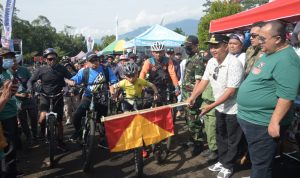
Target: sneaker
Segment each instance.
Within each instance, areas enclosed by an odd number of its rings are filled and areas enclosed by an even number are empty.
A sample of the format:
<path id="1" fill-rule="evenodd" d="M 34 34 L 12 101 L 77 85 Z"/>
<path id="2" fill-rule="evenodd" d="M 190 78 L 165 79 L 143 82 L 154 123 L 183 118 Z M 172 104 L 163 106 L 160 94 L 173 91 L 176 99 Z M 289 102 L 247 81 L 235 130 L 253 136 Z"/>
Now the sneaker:
<path id="1" fill-rule="evenodd" d="M 231 169 L 233 168 L 229 169 L 223 167 L 219 173 L 218 172 L 217 178 L 229 178 L 233 173 L 233 169 Z"/>
<path id="2" fill-rule="evenodd" d="M 142 152 L 143 159 L 144 158 L 148 158 L 149 156 L 148 152 L 147 151 L 143 149 Z"/>
<path id="3" fill-rule="evenodd" d="M 208 157 L 212 152 L 211 150 L 207 149 L 205 150 L 202 152 L 201 152 L 200 156 L 204 157 Z"/>
<path id="4" fill-rule="evenodd" d="M 16 176 L 17 178 L 22 177 L 24 176 L 24 172 L 19 170 L 16 171 Z"/>
<path id="5" fill-rule="evenodd" d="M 215 164 L 208 167 L 209 170 L 215 172 L 221 171 L 224 167 L 223 166 L 220 162 L 219 162 L 215 163 Z"/>
<path id="6" fill-rule="evenodd" d="M 73 143 L 77 143 L 78 139 L 79 139 L 80 135 L 78 132 L 74 132 L 76 133 L 73 133 L 71 137 L 70 136 L 69 141 L 71 141 Z"/>
<path id="7" fill-rule="evenodd" d="M 66 123 L 64 124 L 67 125 L 71 125 L 71 123 L 70 119 L 67 119 Z"/>
<path id="8" fill-rule="evenodd" d="M 195 144 L 191 154 L 192 156 L 196 156 L 200 154 L 201 153 L 203 149 L 201 145 L 197 145 Z"/>

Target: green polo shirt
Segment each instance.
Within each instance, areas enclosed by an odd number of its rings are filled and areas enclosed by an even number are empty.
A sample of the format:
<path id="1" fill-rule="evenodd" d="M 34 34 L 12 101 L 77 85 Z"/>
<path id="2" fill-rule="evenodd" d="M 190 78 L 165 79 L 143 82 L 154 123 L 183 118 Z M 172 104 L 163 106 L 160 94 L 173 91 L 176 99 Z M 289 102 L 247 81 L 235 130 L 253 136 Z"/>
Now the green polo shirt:
<path id="1" fill-rule="evenodd" d="M 2 111 L 0 111 L 0 121 L 3 120 L 5 120 L 16 116 L 17 114 L 17 108 L 15 96 L 14 96 L 10 98 L 10 99 L 5 105 Z M 1 88 L 5 80 L 11 80 L 13 78 L 11 73 L 7 70 L 6 70 L 1 73 L 3 74 L 0 74 L 0 86 Z"/>
<path id="2" fill-rule="evenodd" d="M 238 114 L 238 118 L 259 125 L 268 126 L 273 113 L 277 104 L 278 98 L 281 98 L 289 100 L 293 100 L 296 98 L 300 81 L 300 59 L 291 46 L 288 47 L 277 52 L 269 55 L 264 54 L 254 65 L 246 80 L 242 83 L 237 94 Z M 282 120 L 281 124 L 286 124 L 290 122 L 291 118 L 291 111 Z"/>

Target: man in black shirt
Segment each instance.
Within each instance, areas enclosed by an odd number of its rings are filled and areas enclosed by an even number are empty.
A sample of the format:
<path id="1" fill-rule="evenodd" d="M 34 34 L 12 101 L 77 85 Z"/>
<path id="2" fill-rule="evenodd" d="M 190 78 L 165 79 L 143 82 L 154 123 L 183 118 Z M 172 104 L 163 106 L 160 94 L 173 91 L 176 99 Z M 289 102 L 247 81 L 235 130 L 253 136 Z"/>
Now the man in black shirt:
<path id="1" fill-rule="evenodd" d="M 33 83 L 39 80 L 41 81 L 41 88 L 42 92 L 48 95 L 54 95 L 60 93 L 65 85 L 65 77 L 68 81 L 72 76 L 65 67 L 58 63 L 58 56 L 53 48 L 49 48 L 44 51 L 43 56 L 46 59 L 47 65 L 39 68 L 33 75 L 29 80 L 27 84 L 28 90 L 31 91 Z M 64 105 L 62 96 L 53 99 L 54 107 L 54 112 L 58 114 L 57 116 L 58 124 L 58 148 L 64 151 L 63 136 L 63 126 L 62 122 L 63 114 L 63 107 Z M 46 113 L 49 109 L 50 102 L 48 98 L 41 95 L 40 98 L 40 108 L 41 114 L 40 112 L 39 122 L 41 125 L 41 136 L 44 136 L 45 128 L 45 121 Z"/>

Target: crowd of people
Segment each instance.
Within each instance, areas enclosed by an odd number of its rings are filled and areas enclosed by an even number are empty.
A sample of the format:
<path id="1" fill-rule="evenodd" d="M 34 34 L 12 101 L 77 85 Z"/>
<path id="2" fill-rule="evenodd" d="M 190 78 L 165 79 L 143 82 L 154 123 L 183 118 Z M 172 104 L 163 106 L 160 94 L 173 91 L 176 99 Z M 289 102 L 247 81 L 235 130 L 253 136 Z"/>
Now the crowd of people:
<path id="1" fill-rule="evenodd" d="M 108 99 L 117 100 L 123 94 L 126 99 L 118 109 L 124 112 L 134 110 L 136 99 L 148 94 L 160 105 L 164 105 L 168 99 L 164 93 L 172 90 L 172 102 L 186 101 L 189 106 L 176 108 L 177 117 L 185 117 L 187 126 L 189 138 L 181 145 L 190 148 L 192 156 L 200 155 L 213 164 L 207 168 L 211 171 L 218 172 L 217 178 L 228 178 L 233 174 L 237 160 L 248 153 L 252 166 L 250 178 L 272 178 L 272 164 L 275 156 L 279 138 L 284 139 L 285 134 L 292 117 L 292 109 L 293 102 L 299 94 L 300 74 L 300 60 L 297 54 L 300 36 L 298 31 L 298 43 L 292 47 L 286 39 L 286 26 L 278 20 L 268 22 L 258 22 L 252 25 L 250 32 L 251 45 L 245 48 L 246 36 L 240 32 L 229 34 L 211 34 L 207 43 L 209 47 L 209 51 L 199 51 L 198 47 L 199 43 L 198 38 L 192 35 L 188 36 L 182 46 L 186 54 L 178 53 L 175 48 L 166 47 L 160 42 L 155 42 L 151 47 L 151 56 L 141 57 L 133 53 L 118 55 L 99 55 L 89 51 L 83 59 L 74 63 L 68 58 L 60 60 L 56 51 L 52 48 L 45 49 L 43 56 L 46 63 L 32 71 L 21 65 L 22 61 L 16 57 L 14 52 L 4 48 L 0 49 L 0 66 L 1 70 L 0 79 L 0 158 L 6 160 L 2 163 L 9 163 L 6 170 L 1 169 L 1 176 L 10 178 L 22 174 L 17 170 L 16 157 L 16 151 L 21 144 L 18 126 L 21 127 L 26 139 L 27 146 L 45 138 L 45 122 L 46 114 L 49 110 L 49 98 L 34 93 L 45 93 L 49 95 L 54 95 L 64 91 L 64 97 L 54 98 L 54 111 L 57 115 L 58 129 L 57 148 L 65 153 L 68 149 L 64 141 L 64 125 L 73 124 L 75 130 L 69 140 L 76 143 L 81 137 L 81 119 L 89 108 L 92 94 L 97 92 L 101 98 L 96 107 L 98 118 L 108 115 Z M 142 156 L 147 156 L 145 149 Z M 82 84 L 81 89 L 75 87 Z M 28 122 L 28 115 L 30 119 L 30 126 Z"/>

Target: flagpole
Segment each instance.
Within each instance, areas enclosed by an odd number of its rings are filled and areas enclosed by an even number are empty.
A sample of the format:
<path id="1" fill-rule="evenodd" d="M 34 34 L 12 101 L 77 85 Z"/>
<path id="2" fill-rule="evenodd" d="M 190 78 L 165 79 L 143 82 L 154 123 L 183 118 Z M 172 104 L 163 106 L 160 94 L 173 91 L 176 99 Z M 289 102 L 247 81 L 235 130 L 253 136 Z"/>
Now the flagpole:
<path id="1" fill-rule="evenodd" d="M 118 41 L 118 16 L 116 16 L 116 41 Z"/>
<path id="2" fill-rule="evenodd" d="M 134 111 L 121 114 L 114 115 L 106 117 L 103 116 L 101 119 L 101 122 L 109 121 L 121 118 L 122 117 L 123 117 L 139 114 L 144 114 L 150 112 L 157 111 L 155 110 L 160 110 L 166 108 L 172 108 L 182 106 L 188 105 L 188 103 L 186 102 L 181 102 L 177 103 L 161 106 L 153 108 L 146 109 Z"/>

